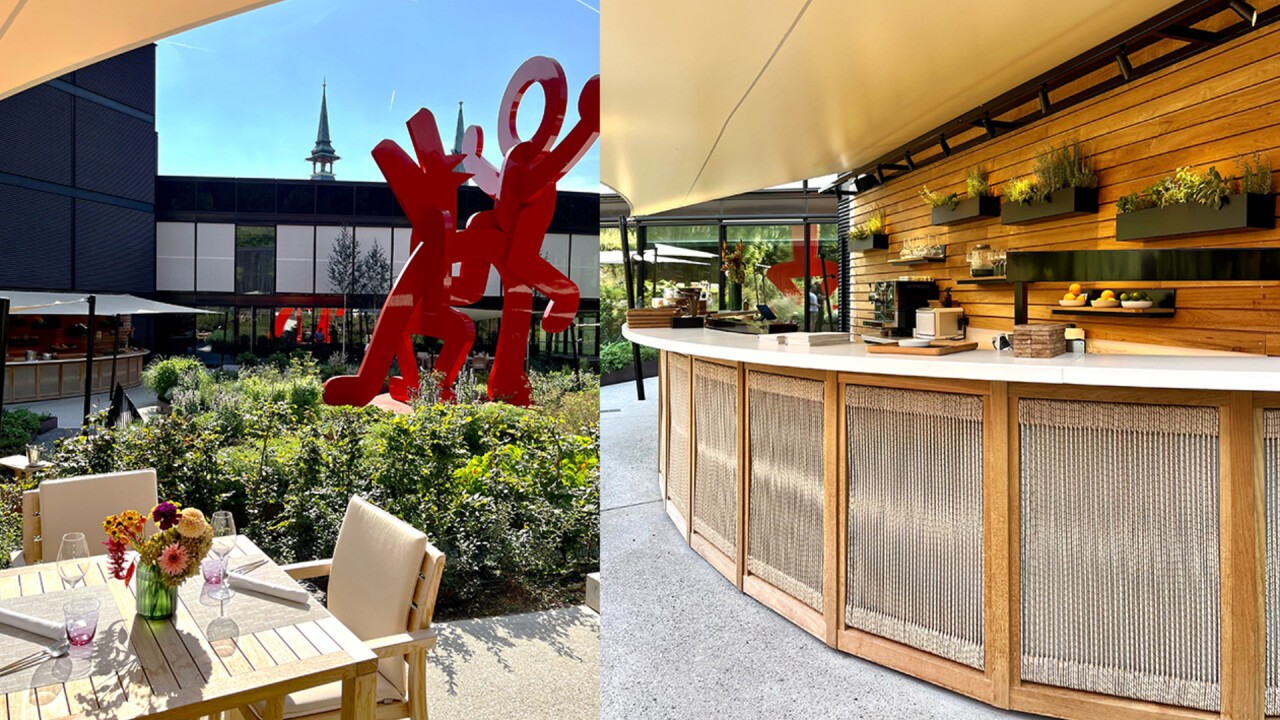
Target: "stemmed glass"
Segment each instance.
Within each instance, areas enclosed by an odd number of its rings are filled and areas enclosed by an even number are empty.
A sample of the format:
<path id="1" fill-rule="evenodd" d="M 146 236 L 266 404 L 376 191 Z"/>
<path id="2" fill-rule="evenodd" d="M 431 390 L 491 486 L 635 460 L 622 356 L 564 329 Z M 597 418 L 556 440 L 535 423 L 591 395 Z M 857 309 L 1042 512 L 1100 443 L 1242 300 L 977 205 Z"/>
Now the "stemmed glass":
<path id="1" fill-rule="evenodd" d="M 231 512 L 227 511 L 215 511 L 212 516 L 212 525 L 214 536 L 211 550 L 220 558 L 222 579 L 218 586 L 209 592 L 209 597 L 219 600 L 227 600 L 235 594 L 227 585 L 227 569 L 228 557 L 235 545 L 236 528 Z"/>
<path id="2" fill-rule="evenodd" d="M 84 580 L 87 570 L 87 560 L 89 553 L 86 537 L 82 532 L 72 532 L 63 535 L 57 557 L 57 565 L 64 587 L 73 588 Z"/>

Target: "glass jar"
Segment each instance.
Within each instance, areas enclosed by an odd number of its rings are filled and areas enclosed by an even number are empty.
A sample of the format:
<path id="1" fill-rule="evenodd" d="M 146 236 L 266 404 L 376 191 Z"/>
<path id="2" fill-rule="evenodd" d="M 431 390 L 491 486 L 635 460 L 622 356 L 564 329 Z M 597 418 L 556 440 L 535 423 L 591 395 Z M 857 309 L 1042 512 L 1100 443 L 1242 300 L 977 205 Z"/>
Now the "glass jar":
<path id="1" fill-rule="evenodd" d="M 988 244 L 976 244 L 969 252 L 966 257 L 970 267 L 971 277 L 987 277 L 995 275 L 994 265 L 996 254 Z"/>
<path id="2" fill-rule="evenodd" d="M 148 620 L 165 620 L 172 616 L 176 608 L 177 598 L 177 587 L 166 584 L 162 577 L 162 572 L 157 566 L 139 563 L 136 569 L 136 604 L 137 614 Z"/>

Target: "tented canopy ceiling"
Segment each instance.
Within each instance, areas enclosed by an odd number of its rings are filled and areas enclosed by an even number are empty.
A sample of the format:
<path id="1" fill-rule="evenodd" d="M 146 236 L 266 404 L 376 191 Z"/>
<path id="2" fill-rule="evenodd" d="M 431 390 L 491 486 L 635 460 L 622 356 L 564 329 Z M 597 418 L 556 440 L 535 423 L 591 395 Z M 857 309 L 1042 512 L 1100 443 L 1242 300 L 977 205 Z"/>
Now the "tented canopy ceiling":
<path id="1" fill-rule="evenodd" d="M 278 0 L 0 0 L 0 99 L 82 67 L 174 34 L 245 11 L 270 4 Z"/>
<path id="2" fill-rule="evenodd" d="M 0 298 L 9 298 L 11 315 L 88 315 L 87 293 L 28 292 L 24 291 L 0 291 Z M 95 293 L 96 301 L 95 313 L 99 316 L 168 314 L 202 314 L 208 311 L 149 300 L 126 294 L 109 294 Z"/>
<path id="3" fill-rule="evenodd" d="M 729 195 L 852 169 L 868 162 L 1108 40 L 1178 3 L 1173 0 L 1022 0 L 1016 3 L 969 0 L 890 2 L 879 0 L 652 0 L 638 1 L 606 0 L 602 3 L 602 181 L 630 201 L 634 215 L 647 215 Z"/>

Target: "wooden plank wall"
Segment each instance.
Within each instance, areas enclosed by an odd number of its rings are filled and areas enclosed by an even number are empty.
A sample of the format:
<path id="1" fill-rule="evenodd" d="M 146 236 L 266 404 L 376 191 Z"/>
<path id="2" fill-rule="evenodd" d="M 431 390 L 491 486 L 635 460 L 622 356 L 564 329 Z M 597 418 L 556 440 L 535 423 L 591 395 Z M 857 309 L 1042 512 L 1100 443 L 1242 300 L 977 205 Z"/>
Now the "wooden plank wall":
<path id="1" fill-rule="evenodd" d="M 969 276 L 965 253 L 978 242 L 1010 250 L 1061 250 L 1214 247 L 1280 247 L 1280 228 L 1125 243 L 1115 242 L 1115 203 L 1120 196 L 1142 189 L 1181 165 L 1203 170 L 1215 165 L 1225 175 L 1237 174 L 1236 158 L 1258 152 L 1269 156 L 1280 177 L 1280 27 L 1273 24 L 1155 74 L 1137 78 L 1125 86 L 857 195 L 853 205 L 853 222 L 862 222 L 876 206 L 886 210 L 891 242 L 889 250 L 852 254 L 855 329 L 869 316 L 868 282 L 911 274 L 930 274 L 953 293 L 977 328 L 1012 329 L 1012 286 L 956 285 L 955 280 Z M 1031 174 L 1037 152 L 1068 139 L 1081 139 L 1092 154 L 1099 177 L 1100 214 L 1027 226 L 1002 226 L 997 218 L 954 228 L 930 226 L 929 208 L 917 194 L 923 183 L 935 191 L 964 193 L 965 170 L 979 163 L 988 167 L 997 194 L 1003 181 Z M 1280 282 L 1256 283 L 1176 283 L 1178 311 L 1173 318 L 1105 318 L 1078 320 L 1089 338 L 1274 355 L 1280 355 Z M 909 267 L 886 264 L 897 256 L 903 240 L 928 234 L 946 237 L 947 263 Z M 1029 286 L 1031 321 L 1048 321 L 1067 284 L 1046 283 Z M 1051 98 L 1069 96 L 1078 86 L 1053 91 Z M 1152 47 L 1143 56 L 1158 54 L 1164 47 Z M 1134 283 L 1123 288 L 1166 286 Z M 1120 287 L 1099 282 L 1085 287 Z"/>

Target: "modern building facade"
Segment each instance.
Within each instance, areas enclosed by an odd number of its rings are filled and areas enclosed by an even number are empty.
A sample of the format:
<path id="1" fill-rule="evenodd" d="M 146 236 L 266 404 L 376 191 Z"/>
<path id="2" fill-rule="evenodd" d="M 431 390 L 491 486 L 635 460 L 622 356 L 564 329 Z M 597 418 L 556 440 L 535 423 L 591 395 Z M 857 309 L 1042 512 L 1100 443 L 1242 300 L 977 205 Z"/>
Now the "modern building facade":
<path id="1" fill-rule="evenodd" d="M 377 246 L 388 261 L 388 285 L 407 260 L 411 226 L 386 183 L 338 180 L 333 165 L 339 158 L 330 137 L 326 88 L 322 94 L 317 140 L 297 179 L 266 179 L 158 176 L 155 122 L 155 50 L 150 45 L 54 80 L 0 102 L 0 288 L 124 292 L 219 311 L 219 316 L 206 316 L 198 333 L 190 317 L 138 323 L 137 339 L 162 352 L 189 352 L 206 345 L 210 334 L 222 339 L 221 355 L 274 346 L 280 309 L 299 309 L 303 330 L 309 330 L 326 309 L 349 307 L 376 309 L 382 302 L 377 296 L 342 297 L 329 280 L 328 266 L 335 242 L 346 232 L 354 237 L 361 257 Z M 598 195 L 562 191 L 542 254 L 578 284 L 583 298 L 580 325 L 593 329 L 598 315 Z M 494 273 L 483 300 L 468 311 L 478 322 L 480 348 L 496 330 L 491 322 L 501 310 L 501 281 Z M 470 184 L 459 189 L 459 224 L 493 202 Z M 572 356 L 567 338 L 538 337 L 544 352 Z M 598 354 L 594 332 L 576 333 L 579 354 Z"/>

